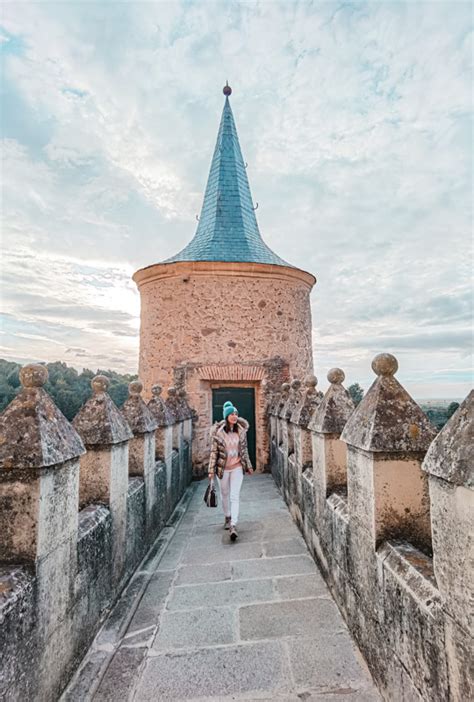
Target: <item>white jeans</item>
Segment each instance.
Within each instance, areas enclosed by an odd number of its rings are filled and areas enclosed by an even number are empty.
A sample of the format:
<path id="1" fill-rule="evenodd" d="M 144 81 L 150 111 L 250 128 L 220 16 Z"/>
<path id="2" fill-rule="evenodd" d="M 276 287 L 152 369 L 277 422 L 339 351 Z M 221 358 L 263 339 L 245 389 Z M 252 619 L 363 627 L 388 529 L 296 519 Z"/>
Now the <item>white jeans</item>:
<path id="1" fill-rule="evenodd" d="M 218 480 L 219 484 L 223 510 L 225 517 L 231 517 L 231 525 L 236 526 L 239 514 L 239 500 L 240 492 L 243 480 L 243 469 L 241 468 L 235 468 L 229 471 L 224 471 L 222 479 Z"/>

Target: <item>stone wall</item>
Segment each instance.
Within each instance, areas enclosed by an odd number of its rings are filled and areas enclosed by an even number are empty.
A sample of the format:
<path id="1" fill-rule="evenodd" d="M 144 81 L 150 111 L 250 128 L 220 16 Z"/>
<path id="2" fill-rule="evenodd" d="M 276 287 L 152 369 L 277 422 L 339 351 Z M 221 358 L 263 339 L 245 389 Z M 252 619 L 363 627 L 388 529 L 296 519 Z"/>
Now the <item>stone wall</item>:
<path id="1" fill-rule="evenodd" d="M 0 417 L 0 531 L 2 535 L 0 551 L 0 698 L 12 702 L 30 700 L 49 702 L 58 698 L 93 639 L 105 615 L 164 526 L 191 479 L 192 412 L 182 396 L 173 413 L 168 407 L 164 420 L 154 402 L 148 408 L 141 397 L 141 382 L 130 383 L 130 397 L 119 412 L 107 392 L 108 379 L 98 375 L 92 382 L 94 395 L 77 414 L 72 427 L 42 388 L 47 378 L 47 370 L 42 366 L 24 366 L 21 372 L 22 390 Z M 174 434 L 177 438 L 175 447 L 168 438 Z"/>
<path id="2" fill-rule="evenodd" d="M 212 388 L 224 385 L 255 387 L 257 406 L 257 469 L 263 470 L 270 461 L 260 394 L 260 384 L 264 378 L 272 382 L 277 366 L 281 373 L 276 379 L 279 385 L 290 376 L 312 373 L 313 361 L 312 356 L 310 294 L 315 278 L 309 274 L 294 268 L 264 264 L 209 262 L 200 261 L 153 265 L 139 271 L 133 277 L 140 291 L 141 309 L 139 372 L 144 384 L 145 397 L 150 397 L 152 385 L 159 384 L 165 387 L 175 384 L 185 368 L 185 386 L 198 417 L 194 450 L 194 466 L 197 474 L 206 472 L 209 449 L 208 436 L 212 421 L 211 404 Z M 279 359 L 283 349 L 286 367 L 272 365 L 272 359 Z"/>
<path id="3" fill-rule="evenodd" d="M 438 700 L 460 702 L 474 698 L 473 680 L 474 554 L 473 546 L 474 520 L 473 432 L 474 391 L 470 394 L 438 436 L 421 410 L 394 377 L 398 364 L 393 356 L 381 353 L 373 362 L 376 380 L 356 410 L 342 384 L 345 374 L 339 369 L 332 369 L 328 375 L 331 386 L 309 416 L 298 422 L 294 409 L 300 400 L 298 387 L 285 387 L 272 398 L 269 407 L 272 473 L 295 519 L 379 685 L 384 698 L 394 702 Z M 305 465 L 303 448 L 310 434 L 312 457 Z"/>

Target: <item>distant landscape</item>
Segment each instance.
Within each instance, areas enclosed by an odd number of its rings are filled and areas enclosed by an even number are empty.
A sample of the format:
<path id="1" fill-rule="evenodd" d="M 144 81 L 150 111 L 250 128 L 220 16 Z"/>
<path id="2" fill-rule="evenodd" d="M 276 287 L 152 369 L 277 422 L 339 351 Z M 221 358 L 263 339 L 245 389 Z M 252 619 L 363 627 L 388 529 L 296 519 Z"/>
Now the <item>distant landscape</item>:
<path id="1" fill-rule="evenodd" d="M 110 380 L 109 393 L 114 402 L 120 407 L 128 397 L 128 384 L 137 378 L 137 375 L 125 374 L 120 374 L 110 370 L 98 369 L 94 371 L 85 368 L 81 373 L 64 362 L 58 362 L 43 364 L 48 368 L 49 378 L 44 388 L 51 396 L 55 403 L 70 422 L 82 406 L 92 394 L 91 385 L 91 379 L 98 374 L 106 375 Z M 2 359 L 0 359 L 0 412 L 4 409 L 16 395 L 21 386 L 19 376 L 20 364 Z"/>
<path id="2" fill-rule="evenodd" d="M 44 387 L 70 422 L 81 407 L 91 395 L 90 381 L 98 373 L 105 375 L 110 379 L 109 393 L 116 404 L 120 407 L 128 397 L 128 384 L 137 378 L 137 375 L 127 374 L 121 374 L 111 370 L 98 369 L 94 371 L 85 368 L 81 373 L 64 363 L 64 362 L 45 363 L 49 373 L 49 379 Z M 3 411 L 16 395 L 20 388 L 19 372 L 21 365 L 15 362 L 0 359 L 0 411 Z M 417 399 L 418 403 L 438 430 L 440 430 L 457 408 L 462 399 Z M 348 388 L 356 404 L 360 403 L 365 391 L 356 383 Z"/>

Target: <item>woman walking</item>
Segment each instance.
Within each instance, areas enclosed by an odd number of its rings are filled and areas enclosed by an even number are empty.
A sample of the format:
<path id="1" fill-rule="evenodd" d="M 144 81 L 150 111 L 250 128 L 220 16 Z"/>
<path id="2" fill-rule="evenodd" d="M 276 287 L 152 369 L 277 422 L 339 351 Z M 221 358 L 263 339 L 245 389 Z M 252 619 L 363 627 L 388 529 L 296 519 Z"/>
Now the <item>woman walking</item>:
<path id="1" fill-rule="evenodd" d="M 239 514 L 239 499 L 244 473 L 252 474 L 253 470 L 248 453 L 246 433 L 249 427 L 248 422 L 243 418 L 238 416 L 238 411 L 231 402 L 225 402 L 223 408 L 223 420 L 211 427 L 211 450 L 208 476 L 211 481 L 214 477 L 214 473 L 218 475 L 223 510 L 225 518 L 224 528 L 230 530 L 230 540 L 235 541 L 238 536 L 236 528 Z"/>

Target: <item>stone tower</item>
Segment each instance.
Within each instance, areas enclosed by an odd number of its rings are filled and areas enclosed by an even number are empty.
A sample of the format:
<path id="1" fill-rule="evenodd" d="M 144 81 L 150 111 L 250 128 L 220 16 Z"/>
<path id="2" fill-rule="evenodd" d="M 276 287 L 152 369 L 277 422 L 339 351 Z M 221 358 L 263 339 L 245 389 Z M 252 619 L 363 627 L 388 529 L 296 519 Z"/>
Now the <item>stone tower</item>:
<path id="1" fill-rule="evenodd" d="M 264 242 L 259 231 L 244 162 L 229 99 L 231 88 L 224 87 L 225 103 L 197 230 L 194 237 L 182 251 L 167 260 L 138 270 L 133 277 L 141 295 L 141 314 L 139 372 L 146 396 L 151 396 L 152 384 L 185 386 L 191 404 L 198 414 L 193 450 L 195 474 L 206 473 L 209 450 L 208 432 L 216 413 L 216 394 L 219 388 L 247 388 L 253 397 L 255 417 L 248 417 L 255 428 L 256 468 L 263 469 L 269 462 L 264 410 L 265 404 L 262 382 L 265 378 L 270 388 L 290 378 L 302 378 L 313 371 L 311 328 L 310 292 L 316 281 L 314 276 L 295 267 L 278 257 Z"/>

